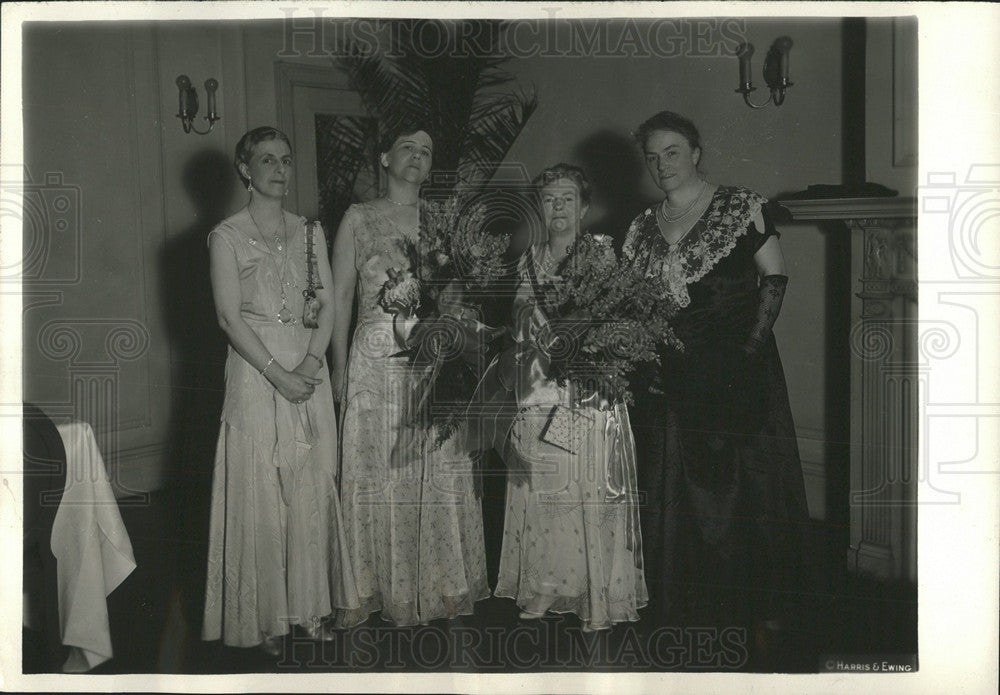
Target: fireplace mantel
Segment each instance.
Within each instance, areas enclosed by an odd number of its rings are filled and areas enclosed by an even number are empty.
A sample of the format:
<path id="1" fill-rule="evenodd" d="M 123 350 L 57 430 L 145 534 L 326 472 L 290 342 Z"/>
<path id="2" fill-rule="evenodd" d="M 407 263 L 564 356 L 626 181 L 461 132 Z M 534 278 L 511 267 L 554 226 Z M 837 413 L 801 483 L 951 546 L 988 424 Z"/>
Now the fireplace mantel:
<path id="1" fill-rule="evenodd" d="M 868 219 L 885 219 L 916 218 L 916 198 L 884 197 L 868 197 L 866 198 L 795 199 L 779 200 L 779 204 L 790 212 L 795 221 Z"/>
<path id="2" fill-rule="evenodd" d="M 921 367 L 917 345 L 916 203 L 914 198 L 871 197 L 867 198 L 799 199 L 777 201 L 792 214 L 793 221 L 813 221 L 832 231 L 850 233 L 851 263 L 850 396 L 850 546 L 847 553 L 851 570 L 886 580 L 916 580 L 916 480 L 918 441 L 918 403 L 926 371 Z"/>

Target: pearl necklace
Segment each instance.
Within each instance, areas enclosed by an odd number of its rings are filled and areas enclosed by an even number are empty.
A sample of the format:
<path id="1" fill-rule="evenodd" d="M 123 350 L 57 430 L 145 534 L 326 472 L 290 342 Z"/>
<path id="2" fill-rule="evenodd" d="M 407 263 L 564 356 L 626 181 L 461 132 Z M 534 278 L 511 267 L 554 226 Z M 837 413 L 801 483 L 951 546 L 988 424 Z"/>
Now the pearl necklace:
<path id="1" fill-rule="evenodd" d="M 702 181 L 702 187 L 697 196 L 679 213 L 671 215 L 667 213 L 667 209 L 670 207 L 667 202 L 667 198 L 665 198 L 662 204 L 658 207 L 658 211 L 664 221 L 670 223 L 676 222 L 681 220 L 688 216 L 698 205 L 704 196 L 709 187 L 705 181 Z"/>
<path id="2" fill-rule="evenodd" d="M 385 199 L 389 202 L 400 207 L 410 207 L 418 205 L 419 199 L 411 203 L 401 203 L 394 200 L 386 194 Z"/>

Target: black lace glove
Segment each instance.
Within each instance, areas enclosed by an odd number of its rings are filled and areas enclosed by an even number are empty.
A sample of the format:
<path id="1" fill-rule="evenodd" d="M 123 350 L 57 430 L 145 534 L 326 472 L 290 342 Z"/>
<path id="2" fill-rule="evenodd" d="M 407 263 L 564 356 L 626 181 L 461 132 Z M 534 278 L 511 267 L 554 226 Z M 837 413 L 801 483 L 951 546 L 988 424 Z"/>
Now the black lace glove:
<path id="1" fill-rule="evenodd" d="M 734 345 L 728 354 L 724 351 L 726 362 L 721 370 L 727 375 L 723 412 L 719 414 L 735 433 L 747 433 L 755 431 L 763 424 L 767 405 L 765 367 L 759 361 L 763 348 L 770 338 L 772 329 L 780 311 L 788 279 L 785 275 L 768 275 L 761 279 L 759 290 L 759 302 L 756 322 L 752 327 L 743 345 Z"/>
<path id="2" fill-rule="evenodd" d="M 751 329 L 743 348 L 747 355 L 753 357 L 757 356 L 770 336 L 774 324 L 780 312 L 788 281 L 788 277 L 784 275 L 773 274 L 762 277 L 759 287 L 759 298 L 757 320 Z"/>

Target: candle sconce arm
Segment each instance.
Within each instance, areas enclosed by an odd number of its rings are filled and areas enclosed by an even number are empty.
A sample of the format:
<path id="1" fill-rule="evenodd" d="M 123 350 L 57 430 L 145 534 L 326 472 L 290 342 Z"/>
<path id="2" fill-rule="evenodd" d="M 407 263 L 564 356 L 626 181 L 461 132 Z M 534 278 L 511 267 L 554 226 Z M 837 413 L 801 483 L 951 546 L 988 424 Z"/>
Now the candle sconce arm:
<path id="1" fill-rule="evenodd" d="M 734 91 L 742 94 L 745 102 L 750 108 L 761 109 L 773 103 L 776 107 L 782 105 L 785 99 L 786 90 L 794 84 L 788 78 L 789 64 L 789 53 L 793 43 L 789 37 L 784 36 L 777 39 L 765 56 L 763 68 L 763 74 L 764 80 L 770 92 L 769 98 L 761 104 L 754 104 L 749 95 L 756 89 L 752 86 L 750 75 L 751 67 L 751 60 L 754 50 L 752 44 L 746 43 L 741 44 L 736 54 L 739 60 L 740 76 L 740 87 Z"/>
<path id="2" fill-rule="evenodd" d="M 194 126 L 193 121 L 189 119 L 185 119 L 182 121 L 185 133 L 193 132 L 202 135 L 212 132 L 215 122 L 221 119 L 221 117 L 204 116 L 205 120 L 209 121 L 208 129 L 203 130 L 199 130 Z"/>
<path id="3" fill-rule="evenodd" d="M 771 90 L 771 94 L 766 101 L 760 104 L 755 104 L 751 101 L 750 92 L 757 91 L 752 87 L 743 87 L 736 90 L 735 91 L 742 94 L 745 102 L 748 106 L 754 109 L 760 109 L 765 107 L 773 101 L 777 104 L 781 103 L 775 100 L 775 91 Z M 781 99 L 783 102 L 784 96 L 783 91 L 782 89 Z"/>
<path id="4" fill-rule="evenodd" d="M 179 111 L 176 116 L 181 119 L 184 132 L 202 135 L 212 132 L 215 122 L 222 119 L 217 113 L 215 104 L 218 81 L 211 77 L 205 81 L 208 114 L 204 118 L 208 123 L 208 129 L 200 130 L 195 127 L 194 121 L 199 109 L 199 102 L 197 92 L 186 75 L 181 75 L 175 80 L 179 91 Z"/>

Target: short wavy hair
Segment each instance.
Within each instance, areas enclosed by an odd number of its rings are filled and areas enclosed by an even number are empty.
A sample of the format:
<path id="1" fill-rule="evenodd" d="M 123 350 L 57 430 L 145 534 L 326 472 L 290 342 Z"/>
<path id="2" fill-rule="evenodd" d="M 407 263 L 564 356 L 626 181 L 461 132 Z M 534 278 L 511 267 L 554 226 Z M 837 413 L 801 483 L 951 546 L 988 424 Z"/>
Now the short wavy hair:
<path id="1" fill-rule="evenodd" d="M 545 169 L 533 179 L 532 184 L 536 192 L 540 192 L 541 188 L 548 184 L 561 179 L 567 179 L 574 182 L 579 192 L 581 201 L 585 204 L 589 205 L 591 197 L 591 185 L 583 169 L 574 165 L 561 162 Z"/>
<path id="2" fill-rule="evenodd" d="M 389 152 L 397 140 L 401 137 L 415 134 L 420 131 L 427 133 L 431 140 L 432 144 L 436 141 L 436 134 L 429 124 L 419 119 L 414 119 L 405 121 L 387 129 L 380 134 L 378 145 L 378 155 Z"/>
<path id="3" fill-rule="evenodd" d="M 270 140 L 281 140 L 288 146 L 290 151 L 293 151 L 292 143 L 285 133 L 273 127 L 263 126 L 251 130 L 244 134 L 238 142 L 235 149 L 234 166 L 244 186 L 248 185 L 249 181 L 238 168 L 241 163 L 249 166 L 255 148 L 259 143 Z"/>
<path id="4" fill-rule="evenodd" d="M 653 115 L 637 127 L 632 136 L 644 151 L 648 140 L 652 133 L 658 131 L 666 131 L 678 133 L 686 139 L 692 150 L 701 148 L 701 140 L 699 132 L 691 120 L 677 113 L 665 110 Z"/>

